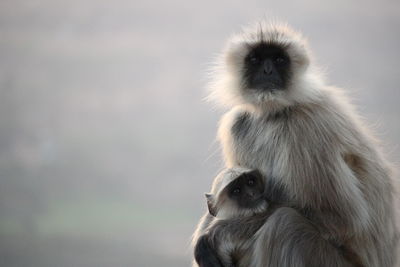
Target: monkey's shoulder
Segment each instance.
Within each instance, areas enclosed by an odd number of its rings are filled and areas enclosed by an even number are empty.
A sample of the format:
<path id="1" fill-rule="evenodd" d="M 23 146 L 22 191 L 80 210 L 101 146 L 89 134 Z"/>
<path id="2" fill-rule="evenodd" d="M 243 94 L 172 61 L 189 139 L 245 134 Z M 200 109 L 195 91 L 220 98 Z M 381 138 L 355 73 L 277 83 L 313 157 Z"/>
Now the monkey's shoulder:
<path id="1" fill-rule="evenodd" d="M 290 107 L 274 112 L 263 114 L 256 114 L 248 110 L 237 108 L 232 110 L 224 115 L 221 121 L 221 127 L 223 131 L 227 131 L 236 139 L 240 139 L 246 137 L 252 137 L 256 138 L 263 135 L 262 133 L 268 133 L 272 134 L 276 131 L 280 132 L 283 130 L 289 130 L 293 129 L 306 131 L 306 130 L 315 128 L 327 130 L 328 127 L 316 125 L 320 122 L 325 124 L 326 120 L 319 120 L 320 114 L 311 109 L 311 111 L 304 107 Z"/>
<path id="2" fill-rule="evenodd" d="M 308 148 L 315 150 L 315 148 L 330 148 L 331 151 L 339 150 L 344 151 L 357 149 L 363 143 L 363 139 L 361 132 L 351 120 L 342 115 L 340 111 L 334 110 L 320 104 L 311 106 L 305 105 L 296 106 L 284 109 L 279 112 L 261 115 L 242 108 L 235 108 L 224 115 L 221 121 L 219 132 L 219 136 L 224 145 L 228 145 L 234 149 L 240 146 L 252 147 L 254 150 L 261 146 L 265 148 L 271 146 L 275 147 L 287 143 L 301 143 L 308 146 L 302 146 L 303 149 Z M 326 106 L 330 106 L 328 102 Z"/>
<path id="3" fill-rule="evenodd" d="M 238 118 L 246 119 L 251 116 L 251 113 L 250 112 L 238 107 L 234 107 L 223 115 L 220 121 L 220 128 L 231 128 L 233 124 L 237 121 Z"/>
<path id="4" fill-rule="evenodd" d="M 244 129 L 249 129 L 251 125 L 251 119 L 252 115 L 250 112 L 238 107 L 235 107 L 223 115 L 221 119 L 219 124 L 218 135 L 220 139 L 231 142 L 231 138 L 234 136 L 236 132 L 242 132 L 246 130 Z"/>
<path id="5" fill-rule="evenodd" d="M 243 111 L 239 113 L 238 113 L 232 122 L 232 125 L 230 129 L 231 134 L 232 134 L 236 137 L 240 137 L 246 135 L 248 131 L 252 128 L 252 114 L 249 112 Z"/>
<path id="6" fill-rule="evenodd" d="M 260 128 L 264 128 L 268 123 L 258 116 L 253 112 L 240 107 L 236 107 L 231 110 L 225 114 L 223 116 L 220 123 L 219 134 L 226 135 L 230 135 L 234 137 L 242 137 L 249 134 L 251 131 L 260 132 Z"/>

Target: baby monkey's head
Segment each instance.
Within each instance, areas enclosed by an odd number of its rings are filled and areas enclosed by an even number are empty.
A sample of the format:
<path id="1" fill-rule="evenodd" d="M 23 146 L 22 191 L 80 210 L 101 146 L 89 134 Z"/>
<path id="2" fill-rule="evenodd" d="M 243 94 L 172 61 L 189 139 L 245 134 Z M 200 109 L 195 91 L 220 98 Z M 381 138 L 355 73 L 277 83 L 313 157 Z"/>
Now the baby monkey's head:
<path id="1" fill-rule="evenodd" d="M 259 171 L 242 168 L 231 168 L 223 171 L 215 178 L 211 193 L 207 194 L 206 195 L 208 207 L 210 214 L 221 219 L 227 219 L 235 217 L 240 217 L 249 216 L 266 211 L 268 205 L 264 193 L 264 188 L 265 186 L 263 177 Z"/>

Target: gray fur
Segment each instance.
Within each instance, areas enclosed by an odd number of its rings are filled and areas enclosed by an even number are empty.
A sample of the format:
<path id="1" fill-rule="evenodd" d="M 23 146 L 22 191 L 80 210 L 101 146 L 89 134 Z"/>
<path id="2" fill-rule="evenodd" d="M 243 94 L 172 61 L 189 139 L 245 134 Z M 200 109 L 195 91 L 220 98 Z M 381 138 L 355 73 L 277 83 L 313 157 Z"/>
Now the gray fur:
<path id="1" fill-rule="evenodd" d="M 257 238 L 257 233 L 265 223 L 269 215 L 266 213 L 262 213 L 257 215 L 242 217 L 237 217 L 225 220 L 217 219 L 213 221 L 204 233 L 210 241 L 224 266 L 247 267 L 254 266 L 252 265 L 253 259 L 253 253 Z"/>
<path id="2" fill-rule="evenodd" d="M 323 266 L 330 267 L 345 267 L 356 266 L 345 259 L 339 249 L 335 247 L 321 236 L 317 228 L 305 218 L 295 210 L 291 208 L 283 207 L 278 209 L 268 218 L 266 222 L 259 231 L 253 251 L 254 251 L 253 259 L 255 259 L 251 266 L 264 266 L 279 267 L 283 266 L 304 267 L 319 267 Z"/>
<path id="3" fill-rule="evenodd" d="M 266 184 L 274 183 L 284 188 L 290 199 L 298 208 L 310 211 L 306 218 L 295 211 L 284 209 L 272 215 L 262 227 L 253 259 L 256 266 L 305 266 L 314 260 L 331 264 L 326 266 L 346 266 L 345 261 L 331 244 L 345 246 L 359 258 L 363 266 L 380 267 L 390 267 L 395 265 L 395 251 L 397 236 L 394 219 L 391 173 L 387 163 L 380 151 L 376 141 L 368 132 L 341 89 L 328 86 L 312 64 L 306 42 L 302 36 L 285 26 L 260 23 L 255 29 L 251 28 L 231 39 L 216 71 L 215 81 L 211 85 L 213 98 L 231 107 L 230 111 L 222 117 L 218 134 L 227 167 L 240 166 L 259 170 L 270 179 Z M 242 81 L 243 59 L 249 51 L 249 45 L 258 42 L 272 42 L 286 48 L 292 60 L 292 81 L 284 91 L 262 92 L 243 87 Z M 207 218 L 199 227 L 195 240 L 209 222 Z"/>

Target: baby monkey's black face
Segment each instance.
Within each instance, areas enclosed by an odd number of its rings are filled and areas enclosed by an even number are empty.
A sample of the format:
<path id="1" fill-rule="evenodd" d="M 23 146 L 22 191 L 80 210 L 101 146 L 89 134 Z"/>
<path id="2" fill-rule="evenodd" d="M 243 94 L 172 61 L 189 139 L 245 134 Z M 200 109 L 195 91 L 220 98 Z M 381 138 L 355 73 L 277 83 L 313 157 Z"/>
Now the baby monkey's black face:
<path id="1" fill-rule="evenodd" d="M 244 81 L 245 85 L 248 89 L 252 89 L 266 91 L 281 90 L 285 89 L 290 78 L 290 59 L 285 50 L 277 45 L 265 43 L 260 43 L 252 48 L 245 58 L 244 66 Z"/>
<path id="2" fill-rule="evenodd" d="M 262 176 L 258 171 L 254 171 L 243 174 L 230 183 L 226 188 L 228 197 L 233 201 L 240 207 L 245 208 L 255 208 L 264 198 L 263 194 L 264 192 L 264 184 Z"/>

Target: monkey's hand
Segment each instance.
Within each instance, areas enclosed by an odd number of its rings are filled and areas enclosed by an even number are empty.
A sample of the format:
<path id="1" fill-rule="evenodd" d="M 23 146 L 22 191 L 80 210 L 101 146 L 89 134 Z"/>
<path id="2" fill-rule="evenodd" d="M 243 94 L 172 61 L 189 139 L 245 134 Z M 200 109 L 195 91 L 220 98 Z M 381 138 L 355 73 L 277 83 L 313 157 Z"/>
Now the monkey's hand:
<path id="1" fill-rule="evenodd" d="M 219 258 L 216 252 L 208 238 L 207 235 L 202 235 L 198 240 L 195 246 L 194 253 L 195 259 L 199 267 L 224 267 Z"/>

